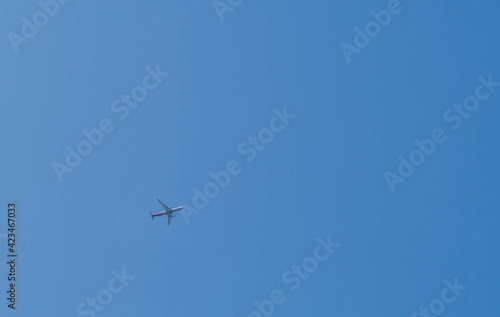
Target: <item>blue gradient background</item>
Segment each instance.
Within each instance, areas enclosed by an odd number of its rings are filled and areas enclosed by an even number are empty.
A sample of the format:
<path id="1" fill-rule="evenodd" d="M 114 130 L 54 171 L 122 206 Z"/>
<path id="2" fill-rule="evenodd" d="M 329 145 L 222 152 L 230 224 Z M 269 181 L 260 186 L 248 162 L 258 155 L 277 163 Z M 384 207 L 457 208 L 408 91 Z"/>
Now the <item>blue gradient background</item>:
<path id="1" fill-rule="evenodd" d="M 1 135 L 0 196 L 0 234 L 7 231 L 7 202 L 18 202 L 18 309 L 13 313 L 1 298 L 1 316 L 77 316 L 75 307 L 107 286 L 112 270 L 124 268 L 136 278 L 96 316 L 247 316 L 254 308 L 251 302 L 266 299 L 275 287 L 283 290 L 288 300 L 277 308 L 272 316 L 408 316 L 440 295 L 444 279 L 457 279 L 469 287 L 441 316 L 493 316 L 498 310 L 500 269 L 498 204 L 500 88 L 454 132 L 442 119 L 442 113 L 474 92 L 480 74 L 500 81 L 500 47 L 494 35 L 500 32 L 498 1 L 402 1 L 403 11 L 348 64 L 338 45 L 344 41 L 352 44 L 355 26 L 362 27 L 371 20 L 370 11 L 385 9 L 388 1 L 245 1 L 221 22 L 210 1 L 121 1 L 117 3 L 71 1 L 15 55 L 6 34 L 20 33 L 23 16 L 31 17 L 39 9 L 36 0 L 1 3 L 0 8 Z M 171 205 L 191 204 L 194 187 L 201 188 L 210 180 L 208 172 L 222 170 L 229 159 L 240 161 L 243 171 L 187 225 L 179 215 L 168 228 L 164 217 L 151 222 L 148 211 L 161 211 L 156 197 Z M 428 138 L 435 127 L 443 128 L 449 137 L 393 194 L 382 177 L 385 170 L 396 171 L 398 155 L 406 156 L 415 149 L 414 138 Z M 116 129 L 60 183 L 50 164 L 64 161 L 67 146 L 75 147 L 82 138 L 81 129 L 94 129 L 105 116 L 114 122 Z M 171 75 L 122 121 L 110 109 L 111 101 L 141 83 L 146 66 L 158 65 Z M 318 237 L 329 236 L 342 246 L 293 292 L 281 279 L 283 272 L 312 254 Z M 268 125 L 275 109 L 286 108 L 297 117 L 249 164 L 237 150 L 238 144 Z M 6 240 L 0 242 L 2 294 L 7 290 Z"/>

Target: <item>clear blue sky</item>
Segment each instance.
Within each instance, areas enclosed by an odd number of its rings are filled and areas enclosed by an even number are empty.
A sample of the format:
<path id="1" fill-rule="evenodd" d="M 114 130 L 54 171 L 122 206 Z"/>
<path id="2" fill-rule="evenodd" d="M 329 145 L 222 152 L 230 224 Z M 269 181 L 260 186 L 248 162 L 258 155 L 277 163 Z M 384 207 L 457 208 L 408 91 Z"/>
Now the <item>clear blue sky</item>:
<path id="1" fill-rule="evenodd" d="M 4 1 L 0 6 L 1 139 L 0 192 L 0 234 L 7 234 L 7 202 L 18 202 L 17 313 L 7 307 L 7 242 L 1 235 L 1 316 L 77 316 L 80 303 L 89 316 L 141 316 L 256 316 L 253 301 L 269 300 L 272 291 L 279 288 L 286 300 L 276 306 L 272 316 L 409 316 L 434 302 L 436 311 L 447 279 L 467 286 L 453 303 L 445 304 L 442 316 L 493 316 L 498 310 L 500 218 L 498 212 L 500 87 L 489 87 L 493 90 L 455 131 L 442 115 L 476 91 L 479 75 L 500 82 L 500 47 L 495 37 L 500 31 L 498 2 L 402 0 L 387 26 L 347 62 L 340 43 L 354 45 L 355 27 L 363 28 L 374 19 L 370 11 L 387 10 L 389 1 L 244 1 L 220 18 L 210 1 L 121 1 L 117 3 L 71 1 L 60 8 L 35 35 L 13 48 L 12 33 L 22 36 L 23 16 L 30 20 L 41 10 L 36 0 L 20 2 Z M 241 172 L 187 224 L 180 213 L 168 228 L 165 216 L 152 222 L 147 211 L 162 211 L 156 197 L 172 206 L 193 204 L 193 190 L 211 182 L 209 172 L 223 170 L 231 159 L 238 162 Z M 434 129 L 441 128 L 448 138 L 392 192 L 383 172 L 397 173 L 399 159 L 418 149 L 413 140 L 430 138 Z M 85 137 L 81 131 L 95 129 L 103 118 L 109 118 L 114 128 L 71 173 L 64 173 L 61 183 L 52 167 L 54 160 L 64 165 L 68 146 L 74 149 Z M 142 83 L 148 67 L 157 67 L 170 74 L 123 120 L 111 108 L 113 101 Z M 256 136 L 282 108 L 297 116 L 250 162 L 237 149 L 250 135 Z M 301 265 L 327 237 L 341 245 L 295 290 L 281 277 L 295 265 Z M 109 293 L 109 284 L 122 269 L 134 277 L 100 312 L 89 309 L 86 299 Z"/>

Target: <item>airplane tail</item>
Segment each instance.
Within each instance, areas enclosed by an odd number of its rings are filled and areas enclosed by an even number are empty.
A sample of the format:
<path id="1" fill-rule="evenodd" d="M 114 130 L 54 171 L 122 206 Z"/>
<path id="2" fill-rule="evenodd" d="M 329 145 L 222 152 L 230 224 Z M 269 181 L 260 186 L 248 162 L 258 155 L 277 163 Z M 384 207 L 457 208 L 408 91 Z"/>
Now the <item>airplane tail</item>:
<path id="1" fill-rule="evenodd" d="M 151 214 L 152 220 L 154 220 L 154 216 L 150 211 L 149 213 Z"/>

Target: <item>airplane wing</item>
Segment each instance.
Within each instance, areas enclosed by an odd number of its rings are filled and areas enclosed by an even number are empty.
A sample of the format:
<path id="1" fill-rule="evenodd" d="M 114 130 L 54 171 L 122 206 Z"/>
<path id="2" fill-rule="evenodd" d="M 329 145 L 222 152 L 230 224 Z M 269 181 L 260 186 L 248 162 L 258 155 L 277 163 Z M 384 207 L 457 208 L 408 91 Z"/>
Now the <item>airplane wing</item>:
<path id="1" fill-rule="evenodd" d="M 172 209 L 163 203 L 158 199 L 157 199 L 160 204 L 162 205 L 165 210 L 165 211 L 169 211 Z"/>
<path id="2" fill-rule="evenodd" d="M 168 226 L 169 226 L 172 216 L 172 214 L 169 214 L 168 217 Z"/>

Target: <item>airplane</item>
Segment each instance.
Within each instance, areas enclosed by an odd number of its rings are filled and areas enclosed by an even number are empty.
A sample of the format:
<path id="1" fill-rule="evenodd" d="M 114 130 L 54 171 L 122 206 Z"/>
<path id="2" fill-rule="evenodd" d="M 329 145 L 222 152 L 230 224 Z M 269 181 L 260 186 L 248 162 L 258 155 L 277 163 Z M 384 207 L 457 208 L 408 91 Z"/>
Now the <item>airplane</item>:
<path id="1" fill-rule="evenodd" d="M 175 216 L 175 215 L 172 214 L 175 212 L 183 209 L 185 208 L 181 206 L 173 208 L 170 206 L 165 205 L 165 204 L 158 199 L 157 199 L 160 204 L 162 205 L 165 210 L 157 213 L 148 212 L 151 214 L 152 220 L 154 220 L 154 217 L 165 215 L 168 215 L 168 227 L 170 224 L 171 218 Z"/>

